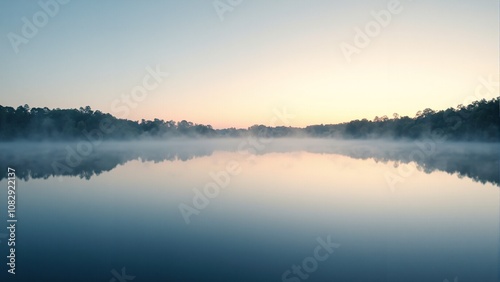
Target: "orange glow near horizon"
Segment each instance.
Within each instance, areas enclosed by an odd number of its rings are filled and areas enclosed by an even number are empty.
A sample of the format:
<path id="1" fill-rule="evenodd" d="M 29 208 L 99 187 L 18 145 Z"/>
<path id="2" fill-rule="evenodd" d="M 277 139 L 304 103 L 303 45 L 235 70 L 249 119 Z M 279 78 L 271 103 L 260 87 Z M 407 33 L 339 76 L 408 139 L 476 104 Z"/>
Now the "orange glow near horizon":
<path id="1" fill-rule="evenodd" d="M 99 10 L 104 15 L 94 22 L 89 22 L 85 14 L 71 14 L 87 25 L 72 25 L 70 31 L 74 36 L 63 36 L 66 32 L 44 34 L 40 47 L 35 42 L 27 43 L 22 53 L 0 54 L 0 60 L 4 65 L 0 74 L 3 95 L 1 105 L 29 105 L 33 107 L 76 108 L 89 105 L 93 108 L 118 116 L 113 103 L 128 95 L 143 84 L 149 68 L 159 68 L 170 75 L 154 87 L 148 87 L 146 99 L 134 102 L 126 118 L 136 120 L 157 118 L 178 121 L 185 120 L 200 124 L 209 124 L 216 128 L 246 128 L 255 124 L 273 125 L 275 109 L 285 109 L 295 117 L 286 124 L 278 120 L 274 125 L 301 127 L 317 124 L 335 124 L 363 118 L 371 120 L 376 116 L 392 117 L 393 113 L 414 117 L 416 112 L 428 108 L 439 110 L 470 103 L 482 79 L 490 80 L 486 95 L 489 99 L 499 96 L 498 3 L 492 0 L 477 3 L 458 0 L 453 2 L 402 2 L 403 10 L 362 48 L 348 60 L 341 48 L 342 44 L 355 44 L 356 28 L 363 28 L 374 19 L 370 12 L 386 8 L 387 3 L 356 4 L 352 2 L 324 1 L 315 5 L 301 1 L 287 1 L 287 5 L 277 3 L 253 4 L 239 10 L 242 14 L 222 23 L 207 7 L 169 2 L 152 5 L 135 2 L 108 10 Z M 138 18 L 136 23 L 123 22 L 128 28 L 126 36 L 109 26 L 110 16 L 122 13 L 133 17 L 135 12 L 143 9 L 144 14 L 162 13 L 159 18 L 148 17 Z M 20 15 L 5 21 L 10 24 L 4 33 L 18 29 Z M 175 12 L 166 18 L 163 11 L 177 11 L 172 6 L 182 7 L 182 17 Z M 257 15 L 262 18 L 257 22 L 253 19 Z"/>

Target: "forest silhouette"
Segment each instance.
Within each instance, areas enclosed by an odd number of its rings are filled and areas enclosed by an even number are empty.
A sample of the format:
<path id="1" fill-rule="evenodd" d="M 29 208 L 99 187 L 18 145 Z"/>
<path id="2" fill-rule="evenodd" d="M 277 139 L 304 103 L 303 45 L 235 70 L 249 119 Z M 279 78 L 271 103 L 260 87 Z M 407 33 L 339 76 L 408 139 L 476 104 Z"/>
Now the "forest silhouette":
<path id="1" fill-rule="evenodd" d="M 311 125 L 303 128 L 281 126 L 271 127 L 263 125 L 255 125 L 245 129 L 230 128 L 222 129 L 214 129 L 211 125 L 197 124 L 184 120 L 177 122 L 158 119 L 135 121 L 117 118 L 107 113 L 92 109 L 88 106 L 77 109 L 67 109 L 31 108 L 27 105 L 16 107 L 0 106 L 0 141 L 23 140 L 76 140 L 94 138 L 106 140 L 131 140 L 143 138 L 198 137 L 242 137 L 247 136 L 272 137 L 310 137 L 356 139 L 366 138 L 371 139 L 408 139 L 412 140 L 437 135 L 446 140 L 461 141 L 477 141 L 496 142 L 500 141 L 500 128 L 499 97 L 488 101 L 482 100 L 476 101 L 466 106 L 462 105 L 444 110 L 436 111 L 428 108 L 418 112 L 414 117 L 401 116 L 396 113 L 390 118 L 386 116 L 376 117 L 371 120 L 365 119 L 336 124 Z"/>

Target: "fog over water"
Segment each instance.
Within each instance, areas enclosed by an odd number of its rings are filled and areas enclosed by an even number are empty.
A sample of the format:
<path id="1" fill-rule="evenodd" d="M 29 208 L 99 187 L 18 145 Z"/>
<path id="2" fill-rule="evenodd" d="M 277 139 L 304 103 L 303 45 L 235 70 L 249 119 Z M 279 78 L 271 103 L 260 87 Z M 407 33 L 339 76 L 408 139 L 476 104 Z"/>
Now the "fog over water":
<path id="1" fill-rule="evenodd" d="M 87 142 L 0 143 L 0 169 L 14 168 L 17 178 L 18 242 L 16 253 L 18 273 L 13 281 L 110 281 L 112 269 L 138 278 L 133 281 L 305 281 L 295 269 L 299 265 L 309 281 L 440 282 L 457 278 L 461 282 L 496 281 L 499 273 L 500 252 L 500 232 L 499 145 L 495 143 L 462 143 L 422 141 L 410 142 L 297 138 L 262 139 L 250 137 L 225 139 L 172 139 L 164 141 L 108 142 L 92 144 Z M 317 246 L 331 246 L 320 251 L 321 260 L 311 261 Z M 0 173 L 0 187 L 7 187 L 6 173 Z M 7 189 L 0 189 L 0 199 L 7 200 Z M 58 271 L 45 271 L 58 265 Z M 2 243 L 0 252 L 7 252 Z M 0 273 L 3 282 L 6 273 Z"/>
<path id="2" fill-rule="evenodd" d="M 95 144 L 87 142 L 63 142 L 41 143 L 28 142 L 16 143 L 0 143 L 0 167 L 18 167 L 18 177 L 25 180 L 33 178 L 43 178 L 69 175 L 89 179 L 93 176 L 109 171 L 132 160 L 140 160 L 144 162 L 158 162 L 179 160 L 184 161 L 205 156 L 209 156 L 218 151 L 229 152 L 236 152 L 241 155 L 260 155 L 274 153 L 307 152 L 318 154 L 342 155 L 357 159 L 370 159 L 385 163 L 390 162 L 396 168 L 402 164 L 415 164 L 417 169 L 429 173 L 438 170 L 483 183 L 492 183 L 500 186 L 499 176 L 500 144 L 496 143 L 450 142 L 435 142 L 429 139 L 421 141 L 343 140 L 300 138 L 261 139 L 251 137 L 243 139 L 173 139 L 165 141 L 127 141 L 119 142 L 107 141 Z M 1 174 L 0 180 L 6 176 Z"/>

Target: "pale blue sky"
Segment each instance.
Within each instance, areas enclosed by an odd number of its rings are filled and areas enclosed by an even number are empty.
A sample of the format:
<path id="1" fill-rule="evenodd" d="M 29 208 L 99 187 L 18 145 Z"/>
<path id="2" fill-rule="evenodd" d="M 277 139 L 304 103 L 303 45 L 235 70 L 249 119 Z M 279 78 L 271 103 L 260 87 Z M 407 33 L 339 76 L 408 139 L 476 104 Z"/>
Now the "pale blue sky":
<path id="1" fill-rule="evenodd" d="M 146 74 L 146 67 L 158 65 L 171 75 L 129 114 L 131 119 L 158 118 L 179 120 L 184 119 L 220 127 L 231 126 L 244 127 L 259 123 L 268 123 L 275 107 L 286 107 L 297 116 L 290 125 L 302 126 L 319 123 L 334 123 L 396 112 L 413 116 L 416 111 L 428 107 L 440 109 L 459 104 L 468 96 L 473 95 L 480 76 L 498 75 L 499 50 L 498 37 L 498 0 L 463 1 L 401 0 L 402 12 L 393 16 L 391 23 L 348 63 L 339 47 L 342 42 L 353 44 L 356 26 L 362 28 L 373 19 L 369 12 L 385 9 L 389 1 L 371 0 L 344 1 L 318 0 L 286 1 L 244 0 L 220 20 L 211 1 L 83 1 L 73 0 L 61 6 L 59 12 L 26 44 L 19 45 L 19 54 L 15 53 L 7 36 L 11 32 L 21 35 L 22 17 L 30 19 L 41 9 L 37 1 L 0 1 L 0 77 L 1 105 L 21 105 L 73 108 L 87 105 L 113 114 L 111 103 L 138 85 Z"/>

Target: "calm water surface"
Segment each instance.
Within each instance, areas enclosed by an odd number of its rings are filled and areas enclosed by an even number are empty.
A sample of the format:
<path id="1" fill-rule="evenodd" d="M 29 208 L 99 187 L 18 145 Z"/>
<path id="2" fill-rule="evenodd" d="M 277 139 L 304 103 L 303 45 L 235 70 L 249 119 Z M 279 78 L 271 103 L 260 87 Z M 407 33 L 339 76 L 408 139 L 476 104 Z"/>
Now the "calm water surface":
<path id="1" fill-rule="evenodd" d="M 0 145 L 2 226 L 6 226 L 7 166 L 15 167 L 17 176 L 16 276 L 7 275 L 7 248 L 5 238 L 0 237 L 2 281 L 120 281 L 115 274 L 127 274 L 125 281 L 429 281 L 499 281 L 499 206 L 499 144 L 471 144 L 449 143 L 430 144 L 387 142 L 275 139 L 254 143 L 250 140 L 182 140 L 162 142 L 102 143 L 86 151 L 76 143 L 36 144 L 26 143 Z M 319 242 L 331 242 L 330 250 Z"/>

